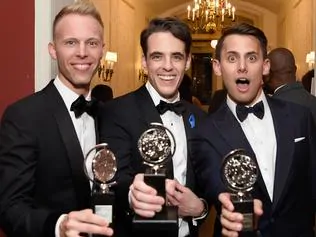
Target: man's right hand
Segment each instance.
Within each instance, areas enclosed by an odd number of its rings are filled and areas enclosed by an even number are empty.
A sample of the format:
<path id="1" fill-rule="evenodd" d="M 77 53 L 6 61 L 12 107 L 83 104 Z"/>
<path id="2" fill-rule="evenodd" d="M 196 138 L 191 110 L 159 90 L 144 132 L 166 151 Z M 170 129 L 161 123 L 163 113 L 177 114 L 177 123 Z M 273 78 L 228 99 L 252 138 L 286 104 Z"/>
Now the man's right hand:
<path id="1" fill-rule="evenodd" d="M 242 230 L 243 215 L 241 213 L 235 212 L 234 211 L 234 207 L 232 202 L 231 202 L 229 193 L 221 193 L 218 198 L 222 205 L 221 215 L 220 219 L 222 226 L 222 232 L 223 236 L 232 237 L 236 237 L 238 236 L 238 232 Z M 263 214 L 262 203 L 259 199 L 254 199 L 254 213 L 257 219 Z"/>
<path id="2" fill-rule="evenodd" d="M 154 216 L 156 212 L 158 212 L 162 210 L 162 206 L 165 202 L 164 198 L 157 196 L 157 191 L 153 188 L 144 183 L 144 174 L 137 174 L 135 177 L 133 182 L 130 187 L 130 200 L 130 204 L 135 213 L 141 216 L 146 217 L 152 217 Z"/>
<path id="3" fill-rule="evenodd" d="M 61 237 L 80 237 L 80 233 L 85 233 L 98 234 L 108 236 L 113 236 L 113 231 L 108 225 L 107 221 L 103 218 L 93 213 L 91 209 L 86 209 L 81 211 L 75 211 L 71 212 L 67 215 L 65 217 L 62 221 L 59 227 Z"/>

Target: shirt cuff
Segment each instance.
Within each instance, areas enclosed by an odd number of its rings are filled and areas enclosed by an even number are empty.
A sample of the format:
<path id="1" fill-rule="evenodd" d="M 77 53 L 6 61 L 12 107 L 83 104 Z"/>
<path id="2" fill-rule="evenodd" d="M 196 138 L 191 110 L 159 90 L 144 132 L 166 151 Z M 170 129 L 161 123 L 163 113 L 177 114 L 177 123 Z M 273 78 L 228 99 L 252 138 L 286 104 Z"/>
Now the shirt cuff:
<path id="1" fill-rule="evenodd" d="M 66 216 L 68 215 L 66 214 L 62 214 L 58 219 L 55 226 L 55 237 L 60 237 L 60 228 L 59 228 L 61 223 Z"/>
<path id="2" fill-rule="evenodd" d="M 207 202 L 203 199 L 201 198 L 199 199 L 202 201 L 204 208 L 201 214 L 199 215 L 201 216 L 193 217 L 192 220 L 193 222 L 203 219 L 207 216 L 209 210 Z"/>

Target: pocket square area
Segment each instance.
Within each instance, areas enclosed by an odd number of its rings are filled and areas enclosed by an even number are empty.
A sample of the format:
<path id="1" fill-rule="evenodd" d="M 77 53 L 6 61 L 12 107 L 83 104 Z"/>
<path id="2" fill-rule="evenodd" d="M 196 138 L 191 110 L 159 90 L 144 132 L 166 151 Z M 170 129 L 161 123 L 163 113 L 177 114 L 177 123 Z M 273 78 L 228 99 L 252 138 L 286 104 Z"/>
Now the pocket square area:
<path id="1" fill-rule="evenodd" d="M 304 137 L 298 137 L 300 138 L 296 138 L 295 137 L 294 142 L 298 142 L 304 140 L 306 138 Z"/>

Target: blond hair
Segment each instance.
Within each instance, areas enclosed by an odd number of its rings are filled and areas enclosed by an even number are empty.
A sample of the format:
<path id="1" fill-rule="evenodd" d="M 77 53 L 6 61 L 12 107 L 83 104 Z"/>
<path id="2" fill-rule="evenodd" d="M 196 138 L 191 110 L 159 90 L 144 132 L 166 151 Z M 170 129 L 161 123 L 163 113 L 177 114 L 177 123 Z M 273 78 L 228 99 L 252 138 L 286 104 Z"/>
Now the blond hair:
<path id="1" fill-rule="evenodd" d="M 60 10 L 60 11 L 55 17 L 53 24 L 53 38 L 55 38 L 55 32 L 56 26 L 61 19 L 65 16 L 72 14 L 75 14 L 85 16 L 90 16 L 97 20 L 103 29 L 104 29 L 104 25 L 100 14 L 92 2 L 88 1 L 79 1 L 72 4 L 66 6 Z"/>

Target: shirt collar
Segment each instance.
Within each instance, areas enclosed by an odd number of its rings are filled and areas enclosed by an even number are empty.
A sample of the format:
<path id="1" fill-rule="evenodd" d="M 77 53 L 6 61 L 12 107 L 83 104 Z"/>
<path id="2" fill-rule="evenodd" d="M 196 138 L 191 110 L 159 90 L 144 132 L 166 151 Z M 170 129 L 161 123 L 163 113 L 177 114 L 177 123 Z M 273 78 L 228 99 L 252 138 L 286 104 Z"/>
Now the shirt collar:
<path id="1" fill-rule="evenodd" d="M 80 95 L 79 95 L 66 86 L 59 78 L 57 75 L 56 77 L 53 83 L 55 83 L 54 84 L 61 96 L 69 112 L 72 104 Z M 91 99 L 91 89 L 86 97 L 86 100 L 90 101 Z"/>
<path id="2" fill-rule="evenodd" d="M 160 102 L 160 100 L 170 103 L 172 103 L 176 102 L 180 100 L 180 98 L 179 91 L 175 99 L 171 101 L 164 98 L 160 96 L 158 92 L 156 90 L 151 84 L 148 80 L 145 85 L 145 86 L 149 93 L 156 107 Z"/>
<path id="3" fill-rule="evenodd" d="M 227 95 L 227 99 L 226 102 L 229 108 L 236 118 L 237 118 L 236 109 L 237 104 L 228 96 L 230 95 Z M 265 94 L 261 90 L 261 94 L 258 98 L 253 105 L 254 105 L 259 102 L 262 101 L 264 105 L 265 109 L 268 105 L 268 102 L 267 102 Z M 238 118 L 237 120 L 239 121 Z"/>

